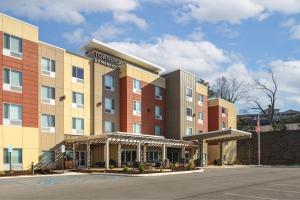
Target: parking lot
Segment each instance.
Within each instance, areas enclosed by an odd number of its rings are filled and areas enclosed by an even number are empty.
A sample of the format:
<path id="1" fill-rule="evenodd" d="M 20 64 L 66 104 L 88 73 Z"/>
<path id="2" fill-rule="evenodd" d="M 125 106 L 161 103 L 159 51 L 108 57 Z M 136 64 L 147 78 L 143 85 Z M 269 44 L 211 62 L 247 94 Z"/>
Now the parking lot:
<path id="1" fill-rule="evenodd" d="M 282 199 L 300 199 L 300 168 L 285 168 L 265 167 L 261 168 L 253 167 L 247 168 L 205 169 L 205 173 L 199 173 L 176 175 L 152 177 L 130 177 L 99 175 L 86 175 L 64 176 L 26 178 L 0 179 L 0 199 L 265 199 L 269 200 Z"/>

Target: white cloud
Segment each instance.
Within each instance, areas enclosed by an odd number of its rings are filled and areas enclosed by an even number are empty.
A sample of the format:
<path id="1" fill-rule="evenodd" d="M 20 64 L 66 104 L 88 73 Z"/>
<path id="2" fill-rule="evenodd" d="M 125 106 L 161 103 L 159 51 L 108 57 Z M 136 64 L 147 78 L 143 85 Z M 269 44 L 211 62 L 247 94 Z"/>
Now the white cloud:
<path id="1" fill-rule="evenodd" d="M 58 22 L 62 22 L 72 24 L 79 24 L 85 21 L 85 17 L 84 14 L 87 14 L 101 12 L 129 12 L 137 8 L 139 4 L 137 0 L 78 0 L 5 0 L 0 2 L 0 9 L 6 11 L 11 12 L 15 15 L 28 17 L 32 20 L 49 20 Z"/>
<path id="2" fill-rule="evenodd" d="M 71 43 L 72 44 L 82 44 L 86 42 L 90 39 L 86 34 L 84 30 L 84 29 L 79 28 L 81 29 L 77 29 L 72 32 L 65 33 L 63 34 L 63 38 L 67 40 L 67 42 Z"/>
<path id="3" fill-rule="evenodd" d="M 239 36 L 239 32 L 230 27 L 226 25 L 221 25 L 223 26 L 219 26 L 219 29 L 218 27 L 217 32 L 221 34 L 224 37 L 231 39 L 237 38 Z"/>
<path id="4" fill-rule="evenodd" d="M 91 33 L 91 37 L 100 40 L 110 40 L 115 38 L 119 35 L 123 33 L 123 30 L 120 28 L 112 24 L 105 24 L 101 26 L 96 30 Z"/>
<path id="5" fill-rule="evenodd" d="M 290 39 L 299 40 L 300 40 L 300 23 L 295 20 L 296 19 L 291 18 L 287 20 L 282 23 L 281 26 L 285 28 L 289 28 L 288 29 Z"/>
<path id="6" fill-rule="evenodd" d="M 113 15 L 115 20 L 118 22 L 125 23 L 125 22 L 129 22 L 134 24 L 141 29 L 146 29 L 148 25 L 147 24 L 145 20 L 136 16 L 135 14 L 124 12 L 115 12 Z"/>

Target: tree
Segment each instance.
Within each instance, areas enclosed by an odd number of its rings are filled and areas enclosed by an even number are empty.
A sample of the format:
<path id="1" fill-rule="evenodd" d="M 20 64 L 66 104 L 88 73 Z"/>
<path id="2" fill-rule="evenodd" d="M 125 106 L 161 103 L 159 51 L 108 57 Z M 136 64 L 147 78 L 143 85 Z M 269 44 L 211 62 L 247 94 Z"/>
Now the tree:
<path id="1" fill-rule="evenodd" d="M 207 86 L 208 90 L 208 98 L 214 97 L 215 96 L 214 92 L 211 88 L 209 82 L 204 81 L 203 79 L 199 79 L 198 81 L 199 83 L 204 85 Z"/>
<path id="2" fill-rule="evenodd" d="M 271 84 L 268 85 L 267 82 L 264 82 L 257 80 L 256 79 L 254 84 L 257 90 L 261 90 L 267 98 L 268 100 L 268 109 L 264 109 L 264 107 L 257 97 L 252 98 L 251 100 L 254 104 L 254 107 L 251 109 L 255 109 L 258 110 L 267 117 L 270 124 L 273 124 L 273 122 L 275 111 L 275 105 L 276 101 L 277 89 L 278 89 L 275 77 L 273 71 L 271 71 L 270 69 L 269 74 L 271 78 Z"/>
<path id="3" fill-rule="evenodd" d="M 234 103 L 243 98 L 245 93 L 245 82 L 241 81 L 234 77 L 229 78 L 229 79 L 223 76 L 217 79 L 216 78 L 216 83 L 214 84 L 213 89 L 215 97 L 220 98 L 221 98 L 230 102 Z"/>

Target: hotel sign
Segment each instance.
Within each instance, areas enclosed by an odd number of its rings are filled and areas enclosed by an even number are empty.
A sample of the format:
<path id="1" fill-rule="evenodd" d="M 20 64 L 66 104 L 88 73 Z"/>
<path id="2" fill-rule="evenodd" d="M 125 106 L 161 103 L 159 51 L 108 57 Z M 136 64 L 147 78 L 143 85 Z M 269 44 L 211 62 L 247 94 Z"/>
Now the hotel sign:
<path id="1" fill-rule="evenodd" d="M 115 57 L 110 56 L 110 55 L 105 54 L 101 52 L 95 51 L 93 51 L 92 55 L 94 59 L 94 62 L 97 63 L 104 65 L 111 68 L 118 68 L 124 64 L 125 64 L 125 62 Z"/>

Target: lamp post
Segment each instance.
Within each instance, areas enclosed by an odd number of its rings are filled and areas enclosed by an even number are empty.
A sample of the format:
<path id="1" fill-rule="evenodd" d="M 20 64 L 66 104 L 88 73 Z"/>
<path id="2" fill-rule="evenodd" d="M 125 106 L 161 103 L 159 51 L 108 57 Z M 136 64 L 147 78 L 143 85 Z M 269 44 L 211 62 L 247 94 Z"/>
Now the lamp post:
<path id="1" fill-rule="evenodd" d="M 261 164 L 261 146 L 260 142 L 261 144 L 260 138 L 261 140 L 260 135 L 260 131 L 261 133 L 260 126 L 260 116 L 258 113 L 257 122 L 256 132 L 258 135 L 257 134 L 258 138 L 258 166 L 262 165 Z"/>

